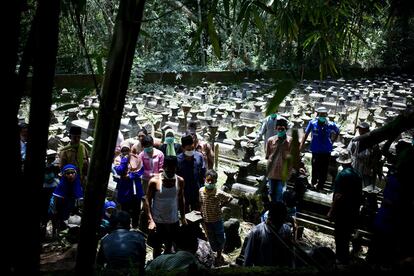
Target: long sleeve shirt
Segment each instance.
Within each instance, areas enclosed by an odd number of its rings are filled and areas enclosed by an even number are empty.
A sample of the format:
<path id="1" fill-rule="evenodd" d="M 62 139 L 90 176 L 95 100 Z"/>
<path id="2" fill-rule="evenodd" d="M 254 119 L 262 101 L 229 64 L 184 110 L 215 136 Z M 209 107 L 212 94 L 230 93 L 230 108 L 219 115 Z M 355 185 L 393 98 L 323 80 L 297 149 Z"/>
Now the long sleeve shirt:
<path id="1" fill-rule="evenodd" d="M 154 174 L 158 174 L 163 167 L 164 159 L 164 154 L 159 150 L 155 148 L 154 147 L 152 157 L 151 157 L 146 153 L 143 150 L 138 156 L 138 158 L 141 159 L 144 168 L 144 172 L 142 178 L 146 180 L 149 180 Z"/>

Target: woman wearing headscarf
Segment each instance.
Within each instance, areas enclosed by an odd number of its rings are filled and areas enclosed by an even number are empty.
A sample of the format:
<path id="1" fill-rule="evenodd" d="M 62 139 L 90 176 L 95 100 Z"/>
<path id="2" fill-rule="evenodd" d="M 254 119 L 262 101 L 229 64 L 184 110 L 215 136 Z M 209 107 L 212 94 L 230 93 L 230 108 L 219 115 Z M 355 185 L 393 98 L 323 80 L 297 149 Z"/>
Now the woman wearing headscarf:
<path id="1" fill-rule="evenodd" d="M 179 143 L 175 143 L 175 141 L 174 134 L 175 136 L 174 130 L 170 129 L 167 129 L 165 133 L 164 143 L 161 145 L 160 150 L 162 153 L 163 151 L 164 156 L 176 156 L 182 152 L 181 146 Z"/>
<path id="2" fill-rule="evenodd" d="M 119 178 L 117 186 L 117 200 L 120 205 L 122 210 L 128 212 L 132 219 L 132 226 L 137 229 L 138 226 L 141 207 L 141 201 L 144 193 L 141 181 L 141 177 L 143 174 L 144 170 L 141 162 L 136 154 L 131 153 L 131 148 L 129 142 L 125 141 L 121 144 L 121 154 L 115 158 L 115 164 L 114 169 Z"/>
<path id="3" fill-rule="evenodd" d="M 78 169 L 75 165 L 71 164 L 67 164 L 62 168 L 60 181 L 53 193 L 50 204 L 50 212 L 53 218 L 54 223 L 58 230 L 64 228 L 64 220 L 67 220 L 72 212 L 74 212 L 80 200 L 83 199 L 83 191 L 79 174 Z"/>

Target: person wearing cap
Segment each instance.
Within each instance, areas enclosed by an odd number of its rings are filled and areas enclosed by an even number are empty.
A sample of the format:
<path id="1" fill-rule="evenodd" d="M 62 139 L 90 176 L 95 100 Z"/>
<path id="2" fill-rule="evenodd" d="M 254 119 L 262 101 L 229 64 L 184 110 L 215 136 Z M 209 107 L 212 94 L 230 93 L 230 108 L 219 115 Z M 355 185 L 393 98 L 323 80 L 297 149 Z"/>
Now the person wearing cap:
<path id="1" fill-rule="evenodd" d="M 256 144 L 262 140 L 264 140 L 264 150 L 268 149 L 267 148 L 267 143 L 270 137 L 277 135 L 276 124 L 276 123 L 279 118 L 283 118 L 282 116 L 277 114 L 276 111 L 266 117 L 262 122 L 258 132 L 255 139 L 251 142 Z"/>
<path id="2" fill-rule="evenodd" d="M 60 168 L 62 168 L 68 164 L 72 164 L 76 165 L 79 171 L 78 171 L 83 187 L 85 187 L 86 183 L 87 175 L 89 164 L 89 153 L 87 149 L 80 140 L 81 136 L 81 128 L 77 126 L 72 126 L 69 131 L 70 139 L 70 144 L 60 149 L 59 157 L 60 161 Z"/>
<path id="3" fill-rule="evenodd" d="M 352 165 L 352 159 L 348 150 L 343 150 L 337 159 L 337 162 L 342 166 L 343 170 L 339 172 L 334 182 L 334 192 L 331 207 L 327 215 L 330 220 L 334 222 L 335 226 L 335 233 L 336 255 L 337 260 L 342 264 L 348 264 L 350 256 L 349 251 L 349 245 L 352 234 L 356 226 L 362 202 L 362 178 Z"/>
<path id="4" fill-rule="evenodd" d="M 287 211 L 286 205 L 282 202 L 278 201 L 276 202 L 271 202 L 266 220 L 255 226 L 249 233 L 245 241 L 244 261 L 243 266 L 275 266 L 292 267 L 293 255 L 292 257 L 293 247 L 293 234 L 290 226 L 286 223 Z"/>
<path id="5" fill-rule="evenodd" d="M 287 120 L 283 118 L 279 118 L 276 122 L 275 126 L 275 130 L 277 134 L 269 138 L 267 145 L 266 154 L 266 158 L 268 161 L 267 172 L 267 176 L 269 183 L 269 194 L 272 201 L 283 201 L 283 193 L 286 186 L 284 181 L 286 181 L 283 176 L 284 172 L 283 171 L 284 166 L 287 161 L 287 158 L 290 152 L 290 146 L 291 138 L 286 135 L 288 124 Z M 290 172 L 291 168 L 288 168 L 287 178 Z"/>
<path id="6" fill-rule="evenodd" d="M 185 185 L 184 188 L 184 192 L 186 213 L 194 210 L 198 211 L 200 207 L 199 200 L 199 190 L 204 184 L 204 179 L 206 171 L 206 168 L 203 156 L 200 152 L 194 150 L 194 141 L 192 135 L 186 135 L 181 138 L 181 143 L 183 152 L 177 156 L 178 162 L 177 171 L 177 175 L 183 177 Z"/>
<path id="7" fill-rule="evenodd" d="M 327 117 L 328 113 L 326 107 L 321 107 L 317 109 L 317 118 L 310 121 L 306 129 L 299 148 L 302 150 L 307 139 L 310 133 L 312 133 L 312 137 L 310 149 L 312 153 L 312 170 L 311 185 L 317 189 L 322 190 L 326 181 L 327 177 L 330 156 L 333 149 L 333 143 L 338 136 L 340 131 L 337 125 L 333 122 L 328 121 Z"/>
<path id="8" fill-rule="evenodd" d="M 352 166 L 359 172 L 362 177 L 364 188 L 371 185 L 375 186 L 376 175 L 379 173 L 379 168 L 381 153 L 378 145 L 375 145 L 371 148 L 366 149 L 362 151 L 359 151 L 359 142 L 354 137 L 349 144 L 347 148 L 350 152 L 352 160 Z M 361 122 L 357 127 L 360 136 L 366 134 L 370 132 L 370 125 L 366 122 Z"/>
<path id="9" fill-rule="evenodd" d="M 141 176 L 143 175 L 144 169 L 141 161 L 135 154 L 131 153 L 131 148 L 128 141 L 124 141 L 121 145 L 121 154 L 115 158 L 114 165 L 114 169 L 119 178 L 117 185 L 117 202 L 121 205 L 121 209 L 129 213 L 132 218 L 132 227 L 137 228 L 139 224 L 139 218 L 140 214 L 142 197 L 145 196 L 141 182 Z"/>

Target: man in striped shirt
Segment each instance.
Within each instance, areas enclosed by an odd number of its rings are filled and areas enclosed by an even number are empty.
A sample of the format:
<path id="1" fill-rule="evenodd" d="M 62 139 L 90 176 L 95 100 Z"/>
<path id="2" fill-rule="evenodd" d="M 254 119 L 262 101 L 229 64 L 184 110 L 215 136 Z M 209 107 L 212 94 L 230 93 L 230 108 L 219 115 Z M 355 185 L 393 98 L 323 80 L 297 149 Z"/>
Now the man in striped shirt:
<path id="1" fill-rule="evenodd" d="M 215 265 L 218 266 L 223 263 L 222 251 L 225 243 L 225 239 L 224 226 L 222 216 L 221 207 L 230 202 L 233 198 L 232 196 L 216 188 L 216 184 L 218 175 L 214 170 L 208 170 L 206 173 L 206 182 L 204 187 L 200 188 L 199 193 L 201 211 L 205 224 L 205 228 L 207 231 L 207 236 L 212 249 L 216 254 Z"/>

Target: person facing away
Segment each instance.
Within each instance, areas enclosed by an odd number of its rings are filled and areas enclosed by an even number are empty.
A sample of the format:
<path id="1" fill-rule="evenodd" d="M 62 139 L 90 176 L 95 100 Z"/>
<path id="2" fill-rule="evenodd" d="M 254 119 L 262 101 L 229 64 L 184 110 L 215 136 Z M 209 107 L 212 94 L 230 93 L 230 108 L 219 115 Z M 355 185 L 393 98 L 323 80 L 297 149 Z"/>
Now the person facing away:
<path id="1" fill-rule="evenodd" d="M 378 145 L 375 145 L 371 148 L 366 149 L 360 152 L 359 149 L 359 141 L 352 139 L 347 148 L 350 152 L 352 160 L 352 167 L 358 171 L 362 178 L 364 187 L 370 186 L 375 184 L 376 176 L 378 172 L 379 168 L 380 161 L 381 155 L 380 150 Z M 370 132 L 370 125 L 366 122 L 362 122 L 357 126 L 359 134 L 359 136 L 366 134 Z"/>
<path id="2" fill-rule="evenodd" d="M 362 179 L 358 172 L 352 166 L 352 160 L 348 150 L 343 150 L 336 161 L 341 164 L 343 168 L 343 170 L 339 172 L 335 180 L 333 198 L 331 208 L 328 213 L 328 218 L 335 222 L 335 233 L 336 257 L 339 262 L 343 264 L 348 264 L 350 256 L 349 251 L 349 244 L 358 219 L 360 208 L 362 201 Z"/>
<path id="3" fill-rule="evenodd" d="M 337 125 L 333 122 L 328 121 L 327 117 L 328 113 L 326 107 L 321 107 L 317 109 L 317 118 L 310 121 L 306 129 L 300 145 L 300 149 L 303 149 L 305 141 L 306 141 L 309 134 L 312 133 L 311 147 L 312 157 L 312 172 L 311 185 L 315 187 L 318 190 L 322 190 L 326 182 L 329 163 L 330 156 L 333 149 L 333 143 L 336 139 L 340 131 Z"/>
<path id="4" fill-rule="evenodd" d="M 267 143 L 270 137 L 277 135 L 276 124 L 278 119 L 283 119 L 285 118 L 280 115 L 278 115 L 276 111 L 269 115 L 263 120 L 258 132 L 255 138 L 252 142 L 257 143 L 263 140 L 264 142 L 264 150 L 266 151 L 267 147 Z"/>
<path id="5" fill-rule="evenodd" d="M 170 129 L 168 129 L 165 131 L 165 135 L 164 142 L 161 146 L 159 151 L 163 152 L 164 156 L 176 156 L 182 152 L 181 147 L 182 146 L 178 143 L 175 143 L 175 139 L 174 134 L 175 136 L 174 130 Z"/>
<path id="6" fill-rule="evenodd" d="M 123 211 L 117 211 L 111 216 L 110 221 L 111 232 L 100 240 L 100 247 L 97 256 L 97 264 L 106 270 L 117 272 L 116 275 L 122 275 L 132 271 L 137 271 L 143 276 L 146 256 L 146 249 L 145 238 L 143 234 L 137 231 L 130 231 L 131 216 L 127 212 Z"/>
<path id="7" fill-rule="evenodd" d="M 164 161 L 164 165 L 162 174 L 152 177 L 149 182 L 148 191 L 145 202 L 148 220 L 148 229 L 153 238 L 153 257 L 155 258 L 161 254 L 162 246 L 164 243 L 165 253 L 171 253 L 173 243 L 175 240 L 179 225 L 179 214 L 180 212 L 181 223 L 186 224 L 185 214 L 184 191 L 184 181 L 182 177 L 176 175 L 177 159 L 175 156 L 167 156 Z"/>
<path id="8" fill-rule="evenodd" d="M 53 228 L 58 231 L 64 228 L 64 221 L 68 219 L 70 215 L 75 209 L 79 205 L 79 201 L 83 199 L 83 191 L 80 178 L 78 173 L 78 169 L 75 165 L 71 164 L 67 164 L 62 168 L 60 181 L 53 193 L 50 202 L 49 211 L 52 217 L 52 221 L 55 227 Z"/>
<path id="9" fill-rule="evenodd" d="M 59 156 L 60 162 L 60 168 L 62 168 L 67 164 L 71 164 L 76 165 L 79 171 L 78 171 L 81 181 L 82 185 L 86 186 L 87 173 L 89 165 L 89 153 L 87 149 L 80 140 L 81 136 L 81 128 L 76 126 L 72 126 L 69 131 L 70 139 L 71 139 L 70 144 L 62 148 L 61 148 Z"/>
<path id="10" fill-rule="evenodd" d="M 139 218 L 140 214 L 142 197 L 145 196 L 141 182 L 141 178 L 144 170 L 141 161 L 136 155 L 132 153 L 128 142 L 124 141 L 121 145 L 121 154 L 115 158 L 114 163 L 115 164 L 114 169 L 119 178 L 117 185 L 117 202 L 121 205 L 121 209 L 128 212 L 132 218 L 132 227 L 137 228 L 139 224 Z"/>
<path id="11" fill-rule="evenodd" d="M 187 213 L 193 210 L 199 210 L 199 190 L 204 184 L 204 179 L 206 170 L 204 160 L 202 154 L 194 150 L 194 143 L 192 135 L 187 135 L 181 138 L 181 142 L 183 150 L 183 152 L 177 156 L 178 162 L 177 171 L 177 175 L 183 177 L 185 183 L 184 190 L 185 203 L 186 213 Z"/>
<path id="12" fill-rule="evenodd" d="M 288 124 L 287 120 L 283 119 L 278 119 L 276 123 L 275 127 L 277 134 L 274 136 L 270 137 L 267 143 L 266 158 L 268 160 L 267 175 L 268 180 L 269 184 L 269 194 L 272 201 L 283 201 L 283 193 L 285 186 L 285 182 L 283 182 L 283 169 L 286 165 L 288 155 L 290 152 L 290 144 L 291 138 L 286 135 Z M 291 168 L 288 168 L 288 171 L 286 177 L 287 178 Z"/>
<path id="13" fill-rule="evenodd" d="M 195 234 L 192 230 L 190 226 L 186 225 L 182 225 L 178 230 L 176 236 L 176 244 L 177 252 L 173 254 L 164 254 L 157 257 L 146 267 L 146 271 L 160 271 L 183 270 L 190 269 L 194 268 L 194 270 L 201 269 L 202 267 L 195 255 L 198 248 L 198 240 Z"/>
<path id="14" fill-rule="evenodd" d="M 269 212 L 266 221 L 263 222 L 255 226 L 248 234 L 244 254 L 244 266 L 280 266 L 291 267 L 293 262 L 292 249 L 292 234 L 291 227 L 284 223 L 287 215 L 287 210 L 285 204 L 279 201 L 270 203 Z"/>
<path id="15" fill-rule="evenodd" d="M 221 207 L 230 202 L 233 198 L 231 195 L 220 190 L 216 186 L 218 175 L 214 170 L 208 170 L 206 173 L 206 182 L 204 187 L 200 188 L 199 192 L 201 211 L 207 232 L 207 237 L 212 248 L 212 249 L 216 254 L 215 265 L 221 265 L 224 261 L 222 254 L 225 242 L 224 223 L 223 221 Z"/>

